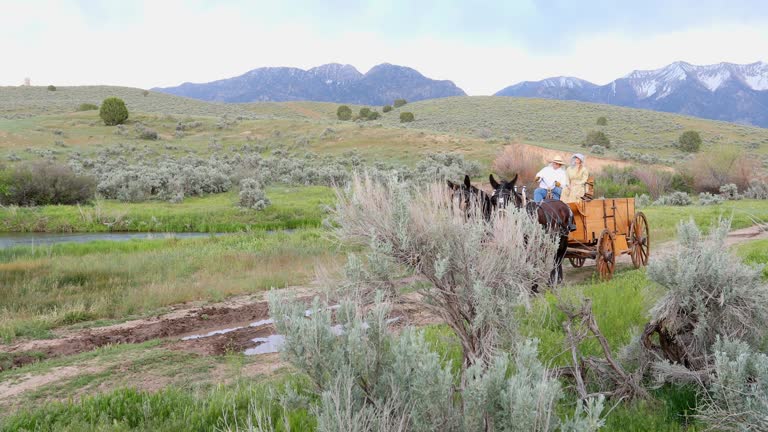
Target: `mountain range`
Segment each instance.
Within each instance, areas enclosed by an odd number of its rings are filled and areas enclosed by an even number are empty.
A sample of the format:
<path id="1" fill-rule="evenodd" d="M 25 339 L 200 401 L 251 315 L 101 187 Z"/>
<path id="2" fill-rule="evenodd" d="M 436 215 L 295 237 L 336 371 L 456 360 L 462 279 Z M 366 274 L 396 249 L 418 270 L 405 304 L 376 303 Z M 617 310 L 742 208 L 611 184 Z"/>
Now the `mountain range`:
<path id="1" fill-rule="evenodd" d="M 655 70 L 638 70 L 604 85 L 597 85 L 579 78 L 562 76 L 536 81 L 526 81 L 502 89 L 494 95 L 573 100 L 676 113 L 711 119 L 768 127 L 768 63 L 758 62 L 744 65 L 729 63 L 699 66 L 680 61 Z M 306 70 L 289 67 L 267 67 L 255 69 L 236 77 L 205 83 L 184 83 L 179 86 L 153 89 L 160 92 L 209 101 L 227 102 L 294 101 L 302 100 L 371 105 L 391 104 L 397 97 L 412 101 L 453 96 L 466 96 L 465 92 L 451 81 L 430 79 L 412 68 L 385 63 L 375 66 L 364 74 L 350 65 L 331 63 Z"/>
<path id="2" fill-rule="evenodd" d="M 373 67 L 364 75 L 351 65 L 332 63 L 305 70 L 289 67 L 267 67 L 255 69 L 236 77 L 201 84 L 185 83 L 177 87 L 155 88 L 153 90 L 165 93 L 209 101 L 227 102 L 292 101 L 303 100 L 372 105 L 392 104 L 395 99 L 402 98 L 412 101 L 452 96 L 466 96 L 465 92 L 450 81 L 429 79 L 412 68 L 385 63 Z"/>
<path id="3" fill-rule="evenodd" d="M 711 119 L 768 127 L 768 64 L 761 62 L 742 65 L 729 63 L 721 63 L 713 65 L 698 66 L 683 62 L 676 62 L 660 69 L 652 70 L 638 70 L 604 85 L 599 85 L 574 77 L 555 77 L 533 82 L 525 81 L 505 88 L 494 95 L 501 96 L 531 97 L 572 100 L 608 104 L 682 114 Z"/>

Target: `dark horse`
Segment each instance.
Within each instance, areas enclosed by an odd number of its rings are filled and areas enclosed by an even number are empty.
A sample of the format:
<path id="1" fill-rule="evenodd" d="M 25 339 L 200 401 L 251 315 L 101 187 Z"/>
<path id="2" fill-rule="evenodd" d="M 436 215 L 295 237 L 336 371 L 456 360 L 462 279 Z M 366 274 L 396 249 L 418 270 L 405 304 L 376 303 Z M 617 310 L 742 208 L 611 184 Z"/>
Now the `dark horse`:
<path id="1" fill-rule="evenodd" d="M 494 191 L 491 199 L 493 207 L 499 209 L 504 208 L 511 203 L 518 208 L 524 208 L 529 215 L 537 220 L 539 224 L 549 232 L 558 236 L 559 240 L 554 266 L 550 274 L 550 285 L 556 285 L 563 281 L 562 263 L 565 257 L 572 215 L 569 206 L 560 200 L 546 200 L 540 203 L 536 203 L 532 201 L 527 201 L 524 195 L 518 191 L 515 185 L 518 178 L 517 174 L 509 181 L 497 182 L 491 174 L 489 178 Z"/>
<path id="2" fill-rule="evenodd" d="M 491 197 L 484 191 L 472 185 L 471 185 L 469 176 L 465 175 L 463 184 L 458 184 L 447 180 L 448 187 L 452 192 L 452 203 L 456 204 L 458 208 L 464 210 L 467 219 L 476 211 L 481 211 L 485 221 L 490 221 L 493 207 Z"/>

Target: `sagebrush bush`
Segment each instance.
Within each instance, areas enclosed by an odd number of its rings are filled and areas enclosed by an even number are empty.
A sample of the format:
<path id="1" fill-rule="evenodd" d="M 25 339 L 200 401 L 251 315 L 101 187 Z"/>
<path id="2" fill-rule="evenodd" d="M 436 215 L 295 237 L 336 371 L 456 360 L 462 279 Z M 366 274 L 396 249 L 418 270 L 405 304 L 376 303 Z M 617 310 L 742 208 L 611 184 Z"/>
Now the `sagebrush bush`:
<path id="1" fill-rule="evenodd" d="M 635 206 L 638 208 L 644 208 L 650 206 L 652 202 L 651 197 L 647 194 L 643 194 L 639 195 L 635 195 Z"/>
<path id="2" fill-rule="evenodd" d="M 713 369 L 709 376 L 709 383 L 698 409 L 699 417 L 715 430 L 724 431 L 759 431 L 768 430 L 768 356 L 761 352 L 757 352 L 747 344 L 737 340 L 729 340 L 718 338 L 713 347 L 714 357 Z"/>
<path id="3" fill-rule="evenodd" d="M 36 206 L 62 204 L 81 204 L 88 203 L 93 199 L 96 185 L 94 179 L 88 176 L 79 175 L 66 165 L 50 162 L 35 162 L 17 166 L 0 177 L 0 201 L 3 205 Z"/>
<path id="4" fill-rule="evenodd" d="M 590 151 L 592 154 L 601 155 L 605 154 L 606 149 L 607 148 L 600 145 L 594 145 L 590 147 Z"/>
<path id="5" fill-rule="evenodd" d="M 699 205 L 715 205 L 720 204 L 726 199 L 721 195 L 714 195 L 707 192 L 703 192 L 699 194 Z"/>
<path id="6" fill-rule="evenodd" d="M 587 411 L 580 406 L 574 418 L 562 424 L 555 411 L 556 403 L 564 396 L 559 382 L 538 360 L 535 340 L 519 344 L 511 369 L 509 354 L 499 354 L 489 364 L 479 363 L 468 369 L 466 384 L 457 388 L 450 364 L 443 366 L 440 357 L 430 349 L 421 332 L 409 326 L 398 335 L 388 328 L 390 307 L 379 298 L 369 310 L 350 300 L 342 300 L 333 313 L 329 305 L 315 300 L 308 314 L 305 306 L 272 292 L 269 296 L 271 314 L 278 332 L 286 337 L 282 355 L 293 365 L 311 378 L 317 398 L 306 401 L 317 418 L 318 431 L 330 432 L 343 431 L 447 431 L 506 430 L 551 431 L 563 426 L 562 430 L 583 431 L 597 430 L 601 424 L 602 399 L 590 400 Z"/>
<path id="7" fill-rule="evenodd" d="M 271 202 L 264 191 L 262 185 L 257 179 L 247 178 L 240 181 L 239 203 L 240 207 L 256 210 L 262 210 L 269 206 Z"/>
<path id="8" fill-rule="evenodd" d="M 646 328 L 646 333 L 649 337 L 655 333 L 659 338 L 658 354 L 668 361 L 682 365 L 693 370 L 702 370 L 706 368 L 714 351 L 714 345 L 718 337 L 726 340 L 741 339 L 755 347 L 762 343 L 768 325 L 768 286 L 761 279 L 761 269 L 744 264 L 725 247 L 725 240 L 730 229 L 730 220 L 722 220 L 706 237 L 693 221 L 683 222 L 678 226 L 678 247 L 663 259 L 651 261 L 647 271 L 648 278 L 666 289 L 664 296 L 656 302 L 650 313 L 651 321 Z"/>
<path id="9" fill-rule="evenodd" d="M 600 126 L 605 126 L 607 125 L 607 121 L 606 117 L 602 116 L 597 118 L 596 124 Z"/>
<path id="10" fill-rule="evenodd" d="M 768 183 L 762 180 L 758 179 L 753 179 L 750 183 L 747 189 L 744 194 L 745 197 L 749 199 L 768 199 Z"/>
<path id="11" fill-rule="evenodd" d="M 53 85 L 48 85 L 47 88 L 48 91 L 55 91 L 58 89 Z"/>
<path id="12" fill-rule="evenodd" d="M 393 107 L 390 105 L 386 105 L 384 106 L 383 106 L 382 110 L 384 113 L 388 113 L 388 112 L 392 111 Z"/>
<path id="13" fill-rule="evenodd" d="M 481 171 L 480 164 L 475 161 L 469 161 L 464 159 L 463 155 L 456 153 L 428 153 L 425 157 L 416 164 L 411 178 L 417 182 L 424 182 L 429 183 L 437 181 L 442 182 L 446 180 L 457 180 L 462 179 L 466 174 L 471 177 L 475 177 L 479 175 Z"/>
<path id="14" fill-rule="evenodd" d="M 375 181 L 368 176 L 360 177 L 354 176 L 347 190 L 339 191 L 334 215 L 338 226 L 337 235 L 348 242 L 376 245 L 374 261 L 394 262 L 416 271 L 433 284 L 419 291 L 441 317 L 447 320 L 462 342 L 465 367 L 487 358 L 496 346 L 508 343 L 516 328 L 513 305 L 526 304 L 533 289 L 547 282 L 553 260 L 555 241 L 523 212 L 512 211 L 504 217 L 493 218 L 493 224 L 487 225 L 481 216 L 466 220 L 464 211 L 453 207 L 443 182 L 422 184 L 416 189 L 395 181 L 389 181 L 384 184 Z"/>
<path id="15" fill-rule="evenodd" d="M 129 116 L 129 113 L 124 101 L 116 97 L 108 97 L 102 102 L 100 110 L 100 117 L 108 127 L 121 124 L 127 120 Z"/>
<path id="16" fill-rule="evenodd" d="M 732 183 L 727 184 L 723 185 L 719 188 L 720 195 L 727 200 L 738 200 L 742 199 L 742 195 L 738 194 L 738 187 Z"/>
<path id="17" fill-rule="evenodd" d="M 687 206 L 692 204 L 692 198 L 686 193 L 677 191 L 670 194 L 661 196 L 654 202 L 654 205 L 669 206 Z"/>
<path id="18" fill-rule="evenodd" d="M 364 107 L 359 110 L 358 117 L 359 118 L 364 120 L 367 119 L 371 112 L 370 108 Z"/>
<path id="19" fill-rule="evenodd" d="M 138 123 L 135 128 L 137 135 L 138 139 L 149 140 L 157 140 L 159 137 L 157 131 L 151 128 L 147 127 L 140 123 Z"/>
<path id="20" fill-rule="evenodd" d="M 395 108 L 399 108 L 407 104 L 407 102 L 405 99 L 399 98 L 400 99 L 395 99 L 393 103 L 394 107 Z"/>

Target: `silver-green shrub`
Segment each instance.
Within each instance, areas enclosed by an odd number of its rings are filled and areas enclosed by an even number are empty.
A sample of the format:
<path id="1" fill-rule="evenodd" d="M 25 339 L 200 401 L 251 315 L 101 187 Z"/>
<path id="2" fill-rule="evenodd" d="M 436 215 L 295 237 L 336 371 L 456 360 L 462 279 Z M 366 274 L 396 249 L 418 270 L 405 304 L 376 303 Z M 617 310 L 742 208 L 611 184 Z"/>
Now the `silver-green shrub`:
<path id="1" fill-rule="evenodd" d="M 593 154 L 600 155 L 605 154 L 606 149 L 604 146 L 598 145 L 594 145 L 590 147 L 590 152 Z"/>
<path id="2" fill-rule="evenodd" d="M 647 194 L 643 194 L 639 195 L 635 195 L 635 206 L 638 208 L 644 208 L 650 206 L 652 203 L 651 197 Z"/>
<path id="3" fill-rule="evenodd" d="M 750 199 L 768 199 L 768 183 L 762 180 L 756 179 L 750 181 L 748 189 L 744 192 L 744 197 Z"/>
<path id="4" fill-rule="evenodd" d="M 714 344 L 714 366 L 709 378 L 709 384 L 698 411 L 699 417 L 715 430 L 724 431 L 761 431 L 768 430 L 768 356 L 754 350 L 746 343 L 736 340 L 719 340 Z"/>
<path id="5" fill-rule="evenodd" d="M 692 201 L 688 193 L 679 191 L 675 191 L 670 194 L 659 197 L 654 203 L 654 205 L 681 206 L 687 206 L 692 204 Z"/>
<path id="6" fill-rule="evenodd" d="M 407 326 L 399 336 L 388 328 L 390 307 L 379 297 L 370 310 L 350 300 L 342 300 L 338 306 L 332 307 L 316 299 L 308 311 L 303 304 L 289 300 L 275 292 L 269 294 L 270 309 L 277 331 L 285 336 L 283 355 L 293 366 L 310 377 L 317 398 L 311 408 L 317 419 L 318 431 L 457 431 L 551 431 L 555 430 L 594 431 L 601 426 L 602 399 L 590 400 L 578 407 L 573 418 L 562 423 L 554 408 L 563 395 L 559 382 L 538 360 L 536 341 L 526 341 L 519 345 L 513 356 L 501 353 L 490 358 L 488 363 L 477 363 L 466 370 L 466 386 L 457 388 L 450 364 L 443 365 L 439 356 L 429 348 L 421 332 Z"/>
<path id="7" fill-rule="evenodd" d="M 468 161 L 464 159 L 463 155 L 456 153 L 429 153 L 422 160 L 417 163 L 413 173 L 414 180 L 421 182 L 442 182 L 447 179 L 456 180 L 462 179 L 466 175 L 473 177 L 477 176 L 481 173 L 480 164 L 475 161 Z"/>
<path id="8" fill-rule="evenodd" d="M 262 210 L 269 206 L 271 202 L 264 191 L 263 187 L 259 181 L 251 178 L 241 180 L 240 184 L 239 201 L 239 206 L 245 208 L 256 210 Z"/>
<path id="9" fill-rule="evenodd" d="M 136 134 L 139 139 L 148 140 L 157 140 L 159 137 L 157 131 L 144 125 L 141 123 L 137 123 L 135 127 Z"/>
<path id="10" fill-rule="evenodd" d="M 724 198 L 728 200 L 737 200 L 742 199 L 742 195 L 739 194 L 737 185 L 733 184 L 734 183 L 724 184 L 724 185 L 720 186 L 719 190 L 720 194 Z"/>
<path id="11" fill-rule="evenodd" d="M 653 260 L 647 270 L 648 278 L 666 289 L 666 293 L 651 310 L 650 327 L 658 329 L 659 336 L 662 340 L 661 353 L 666 360 L 677 362 L 692 370 L 701 370 L 706 367 L 717 338 L 740 339 L 757 347 L 766 333 L 768 322 L 768 286 L 761 279 L 761 269 L 744 264 L 735 256 L 727 251 L 724 243 L 730 228 L 730 220 L 722 220 L 706 237 L 693 221 L 681 223 L 678 227 L 679 246 L 663 259 Z"/>
<path id="12" fill-rule="evenodd" d="M 703 192 L 699 194 L 699 205 L 717 205 L 722 203 L 726 199 L 721 195 L 714 195 L 707 192 Z"/>

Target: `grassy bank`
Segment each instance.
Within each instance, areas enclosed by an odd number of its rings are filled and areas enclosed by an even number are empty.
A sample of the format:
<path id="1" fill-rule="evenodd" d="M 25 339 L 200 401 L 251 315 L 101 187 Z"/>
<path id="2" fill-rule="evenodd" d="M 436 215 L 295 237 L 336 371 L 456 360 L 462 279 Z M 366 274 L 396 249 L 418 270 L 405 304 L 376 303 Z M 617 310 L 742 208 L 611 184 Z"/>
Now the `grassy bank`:
<path id="1" fill-rule="evenodd" d="M 47 336 L 52 328 L 77 322 L 101 319 L 121 319 L 132 315 L 148 313 L 164 306 L 194 300 L 219 301 L 231 295 L 254 292 L 271 288 L 306 283 L 313 277 L 316 265 L 336 259 L 333 247 L 318 230 L 301 230 L 291 233 L 252 233 L 212 238 L 177 240 L 146 240 L 107 244 L 103 243 L 59 245 L 48 248 L 19 247 L 3 251 L 0 266 L 0 286 L 4 287 L 0 300 L 0 341 L 8 342 L 20 337 L 40 338 Z"/>
<path id="2" fill-rule="evenodd" d="M 93 206 L 47 206 L 31 208 L 0 207 L 0 231 L 19 232 L 95 232 L 118 231 L 153 232 L 230 232 L 262 230 L 291 229 L 320 226 L 325 215 L 325 207 L 333 202 L 334 194 L 330 188 L 319 186 L 276 186 L 267 188 L 266 192 L 273 204 L 262 211 L 247 210 L 237 207 L 237 192 L 232 192 L 189 198 L 178 204 L 156 201 L 137 203 L 127 203 L 115 201 L 97 201 Z"/>
<path id="3" fill-rule="evenodd" d="M 652 248 L 650 253 L 653 253 L 653 244 L 674 239 L 678 223 L 691 218 L 706 231 L 712 224 L 716 224 L 718 217 L 732 218 L 732 230 L 750 227 L 758 223 L 768 223 L 768 200 L 740 200 L 738 201 L 727 201 L 719 205 L 703 206 L 696 205 L 688 206 L 652 206 L 640 209 L 647 217 L 651 233 Z"/>

